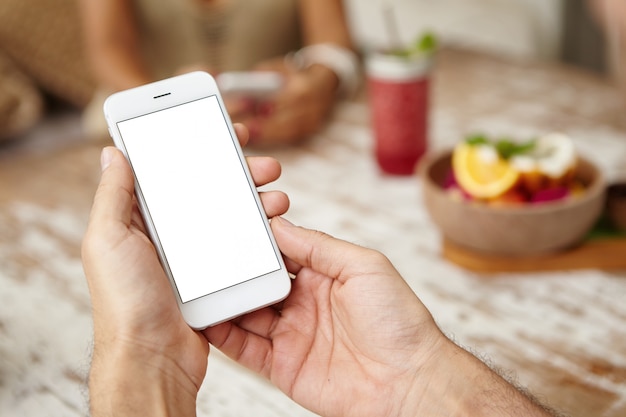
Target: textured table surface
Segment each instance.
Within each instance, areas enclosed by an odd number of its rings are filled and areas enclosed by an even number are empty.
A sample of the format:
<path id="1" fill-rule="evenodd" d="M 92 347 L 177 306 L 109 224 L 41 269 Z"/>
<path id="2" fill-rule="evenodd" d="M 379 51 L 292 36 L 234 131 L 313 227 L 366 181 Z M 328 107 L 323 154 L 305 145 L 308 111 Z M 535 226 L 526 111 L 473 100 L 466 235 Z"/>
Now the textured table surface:
<path id="1" fill-rule="evenodd" d="M 283 176 L 274 187 L 288 192 L 292 203 L 287 217 L 292 221 L 385 252 L 432 313 L 443 330 L 462 345 L 480 353 L 543 400 L 573 416 L 626 416 L 626 271 L 583 270 L 481 275 L 464 270 L 441 257 L 441 237 L 422 207 L 420 179 L 381 176 L 371 156 L 372 142 L 365 94 L 360 99 L 340 105 L 327 128 L 300 147 L 270 152 L 283 163 Z M 90 303 L 78 253 L 99 171 L 100 144 L 61 140 L 59 145 L 33 149 L 13 145 L 0 148 L 0 416 L 78 416 L 87 414 L 84 381 L 88 367 L 91 338 Z M 626 130 L 618 124 L 619 97 L 608 84 L 592 75 L 557 66 L 509 62 L 467 52 L 443 51 L 434 74 L 431 126 L 431 150 L 450 147 L 471 130 L 525 137 L 557 129 L 573 136 L 580 151 L 599 164 L 609 179 L 626 177 Z M 214 350 L 209 362 L 208 376 L 199 396 L 198 413 L 202 416 L 311 416 L 258 377 L 237 366 Z"/>

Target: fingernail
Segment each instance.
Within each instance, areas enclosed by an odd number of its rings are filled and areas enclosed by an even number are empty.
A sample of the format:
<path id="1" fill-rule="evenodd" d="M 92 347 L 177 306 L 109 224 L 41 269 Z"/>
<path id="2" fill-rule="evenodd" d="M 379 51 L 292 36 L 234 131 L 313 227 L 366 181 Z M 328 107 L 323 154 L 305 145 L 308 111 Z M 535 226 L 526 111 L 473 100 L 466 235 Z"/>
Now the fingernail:
<path id="1" fill-rule="evenodd" d="M 101 165 L 101 171 L 104 171 L 110 164 L 113 158 L 113 149 L 109 147 L 106 147 L 102 149 L 100 161 Z"/>

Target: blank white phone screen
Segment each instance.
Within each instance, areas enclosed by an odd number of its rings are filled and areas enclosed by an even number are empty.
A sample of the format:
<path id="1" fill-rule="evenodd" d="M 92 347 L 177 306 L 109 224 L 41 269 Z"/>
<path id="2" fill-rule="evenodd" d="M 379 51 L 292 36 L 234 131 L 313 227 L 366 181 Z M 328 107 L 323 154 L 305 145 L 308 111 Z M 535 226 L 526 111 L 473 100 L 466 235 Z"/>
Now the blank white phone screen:
<path id="1" fill-rule="evenodd" d="M 181 300 L 184 303 L 277 270 L 280 266 L 262 217 L 265 215 L 256 203 L 251 186 L 247 179 L 231 135 L 216 96 L 211 96 L 117 123 L 119 130 L 147 208 L 146 215 L 151 218 Z"/>

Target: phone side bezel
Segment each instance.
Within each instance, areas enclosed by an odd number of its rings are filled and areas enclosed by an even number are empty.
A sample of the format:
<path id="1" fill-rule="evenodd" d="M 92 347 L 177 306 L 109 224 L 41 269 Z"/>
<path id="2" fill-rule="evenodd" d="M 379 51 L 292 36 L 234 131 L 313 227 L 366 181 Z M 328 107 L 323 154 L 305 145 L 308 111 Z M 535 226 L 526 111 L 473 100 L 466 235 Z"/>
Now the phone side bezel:
<path id="1" fill-rule="evenodd" d="M 178 304 L 186 322 L 194 329 L 202 329 L 228 320 L 251 311 L 279 302 L 289 294 L 291 283 L 279 249 L 276 243 L 240 145 L 214 78 L 207 73 L 197 71 L 112 94 L 107 98 L 103 108 L 111 136 L 117 148 L 121 150 L 125 157 L 130 161 L 124 142 L 117 126 L 118 122 L 211 96 L 216 96 L 243 169 L 263 221 L 279 264 L 277 271 L 258 277 L 187 302 L 183 303 L 176 288 L 176 284 L 166 260 L 167 259 L 151 219 L 137 180 L 135 177 L 135 192 L 141 213 L 160 260 L 173 288 Z"/>

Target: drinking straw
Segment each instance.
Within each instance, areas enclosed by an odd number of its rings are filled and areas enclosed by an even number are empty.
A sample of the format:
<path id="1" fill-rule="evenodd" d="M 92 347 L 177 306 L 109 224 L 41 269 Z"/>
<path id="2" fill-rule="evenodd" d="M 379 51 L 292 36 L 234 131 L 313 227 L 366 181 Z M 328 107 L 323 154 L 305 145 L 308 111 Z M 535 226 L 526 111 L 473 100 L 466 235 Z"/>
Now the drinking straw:
<path id="1" fill-rule="evenodd" d="M 391 0 L 384 0 L 382 6 L 382 13 L 384 21 L 385 30 L 392 50 L 402 48 L 402 43 L 400 37 L 397 21 L 395 17 L 393 1 Z"/>

